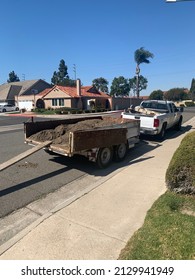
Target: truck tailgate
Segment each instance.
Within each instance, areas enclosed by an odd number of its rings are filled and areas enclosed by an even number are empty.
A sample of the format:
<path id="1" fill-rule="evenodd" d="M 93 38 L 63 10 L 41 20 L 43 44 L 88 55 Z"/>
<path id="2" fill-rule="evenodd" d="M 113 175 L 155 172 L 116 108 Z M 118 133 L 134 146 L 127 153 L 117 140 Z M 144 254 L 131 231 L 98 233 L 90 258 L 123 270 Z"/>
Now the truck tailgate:
<path id="1" fill-rule="evenodd" d="M 155 116 L 151 116 L 142 114 L 137 114 L 123 113 L 123 118 L 126 119 L 139 120 L 140 122 L 140 127 L 148 128 L 152 128 L 153 127 L 154 117 Z"/>

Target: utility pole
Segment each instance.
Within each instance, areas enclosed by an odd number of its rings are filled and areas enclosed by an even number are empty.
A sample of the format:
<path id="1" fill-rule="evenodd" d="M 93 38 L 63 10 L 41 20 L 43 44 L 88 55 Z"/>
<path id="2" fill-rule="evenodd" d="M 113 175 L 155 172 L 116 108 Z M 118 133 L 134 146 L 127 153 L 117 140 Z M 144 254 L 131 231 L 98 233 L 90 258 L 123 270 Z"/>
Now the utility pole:
<path id="1" fill-rule="evenodd" d="M 77 65 L 73 64 L 73 70 L 75 77 L 74 76 L 76 82 L 76 66 Z"/>
<path id="2" fill-rule="evenodd" d="M 139 97 L 139 77 L 140 69 L 138 64 L 137 63 L 136 70 L 136 93 L 138 99 Z"/>

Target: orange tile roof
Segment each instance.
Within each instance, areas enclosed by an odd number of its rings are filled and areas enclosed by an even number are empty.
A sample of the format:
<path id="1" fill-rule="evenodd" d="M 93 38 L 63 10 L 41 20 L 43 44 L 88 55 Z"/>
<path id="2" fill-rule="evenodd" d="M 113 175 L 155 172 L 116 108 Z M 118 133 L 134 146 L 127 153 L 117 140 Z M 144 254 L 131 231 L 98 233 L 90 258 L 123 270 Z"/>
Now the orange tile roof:
<path id="1" fill-rule="evenodd" d="M 77 91 L 76 87 L 61 86 L 55 86 L 58 88 L 62 91 L 64 92 L 71 97 L 78 97 L 77 92 Z"/>
<path id="2" fill-rule="evenodd" d="M 40 93 L 39 92 L 38 96 L 43 97 L 44 97 L 51 91 L 56 88 L 60 89 L 62 91 L 68 95 L 73 98 L 78 98 L 77 92 L 77 88 L 76 87 L 62 86 L 56 85 L 52 88 L 46 89 Z M 88 97 L 102 97 L 107 98 L 110 96 L 102 92 L 98 91 L 96 92 L 98 93 L 92 92 L 89 91 L 94 89 L 93 86 L 81 86 L 81 96 Z"/>
<path id="3" fill-rule="evenodd" d="M 41 92 L 40 93 L 35 96 L 38 96 L 43 97 L 47 95 L 53 88 L 47 88 Z"/>

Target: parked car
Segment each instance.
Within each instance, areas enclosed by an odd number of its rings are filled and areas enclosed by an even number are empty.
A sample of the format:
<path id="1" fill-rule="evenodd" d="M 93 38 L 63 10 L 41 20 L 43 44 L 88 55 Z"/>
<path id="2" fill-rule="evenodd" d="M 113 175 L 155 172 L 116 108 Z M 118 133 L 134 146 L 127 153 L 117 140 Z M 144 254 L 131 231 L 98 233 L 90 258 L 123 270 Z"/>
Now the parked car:
<path id="1" fill-rule="evenodd" d="M 0 112 L 8 112 L 13 111 L 17 111 L 20 109 L 16 106 L 11 104 L 3 104 L 5 105 L 0 105 Z"/>

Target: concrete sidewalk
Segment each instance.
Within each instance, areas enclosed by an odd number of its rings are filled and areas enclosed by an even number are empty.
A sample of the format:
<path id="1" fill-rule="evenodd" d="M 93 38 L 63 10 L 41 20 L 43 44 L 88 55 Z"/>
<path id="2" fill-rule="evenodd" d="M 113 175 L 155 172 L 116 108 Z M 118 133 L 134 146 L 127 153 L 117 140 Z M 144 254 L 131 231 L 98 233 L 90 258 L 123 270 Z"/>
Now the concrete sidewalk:
<path id="1" fill-rule="evenodd" d="M 4 252 L 0 257 L 1 260 L 6 259 L 23 260 L 54 259 L 58 260 L 63 259 L 70 260 L 74 259 L 81 260 L 105 260 L 117 259 L 121 250 L 134 232 L 142 226 L 147 212 L 158 197 L 166 191 L 165 180 L 165 174 L 169 163 L 174 153 L 183 138 L 189 131 L 186 132 L 177 137 L 163 141 L 162 145 L 139 158 L 132 164 L 124 168 L 118 173 L 111 177 L 100 185 L 62 209 L 52 214 L 46 215 L 38 222 L 34 228 L 10 248 L 5 249 L 6 244 L 1 246 L 0 251 L 4 248 Z M 195 117 L 183 125 L 191 127 L 191 132 L 195 127 Z"/>

